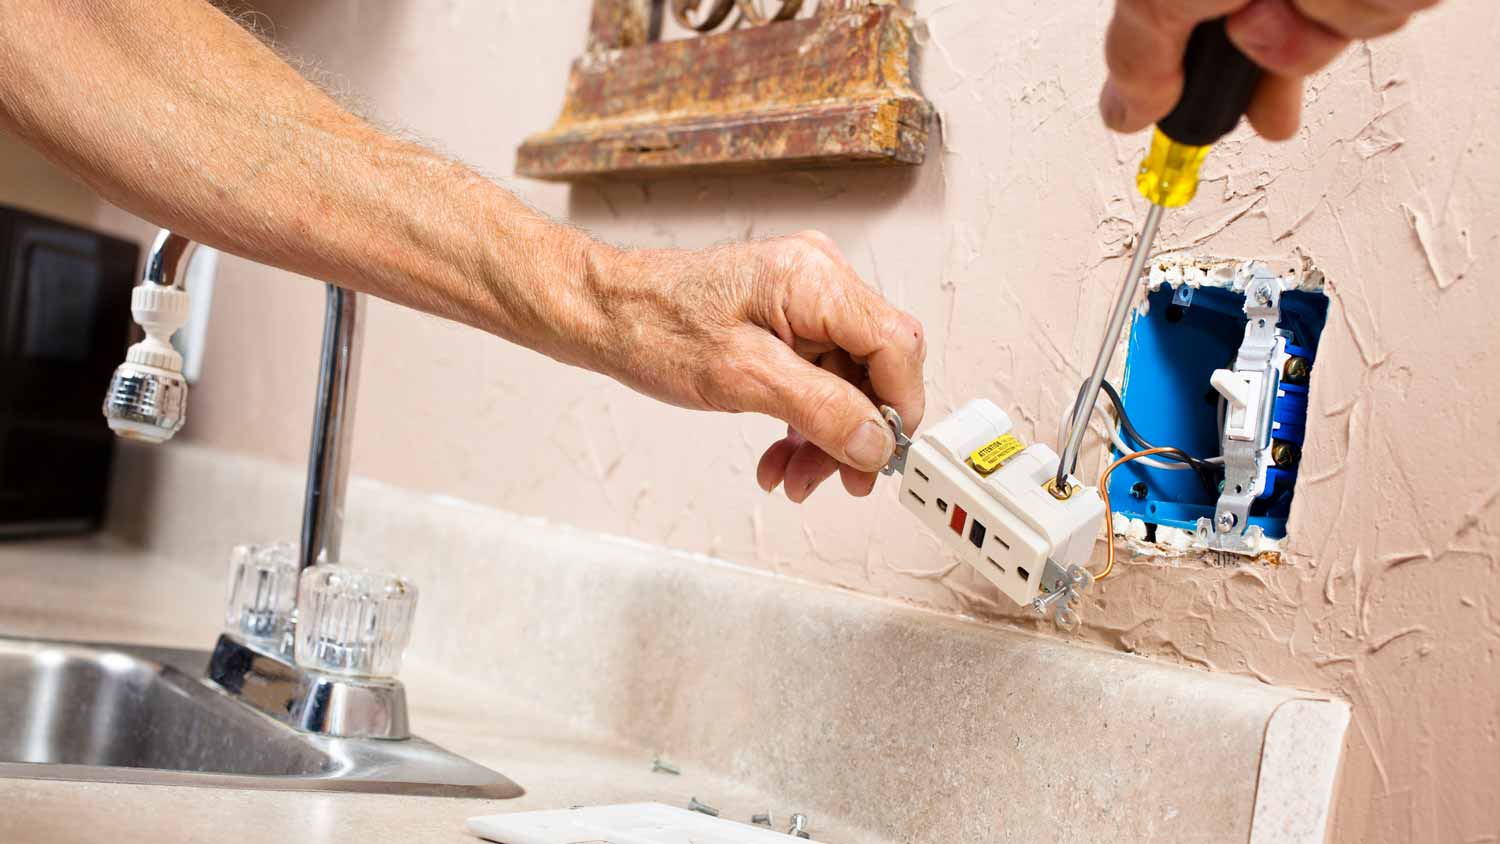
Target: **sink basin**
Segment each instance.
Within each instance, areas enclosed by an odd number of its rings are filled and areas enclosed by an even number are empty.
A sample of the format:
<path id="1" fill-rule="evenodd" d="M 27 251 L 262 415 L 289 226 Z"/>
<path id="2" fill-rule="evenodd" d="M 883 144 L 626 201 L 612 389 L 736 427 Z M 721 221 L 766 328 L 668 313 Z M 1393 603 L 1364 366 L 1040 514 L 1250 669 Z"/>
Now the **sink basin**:
<path id="1" fill-rule="evenodd" d="M 0 777 L 8 777 L 285 790 L 344 791 L 455 797 L 511 798 L 524 791 L 508 778 L 415 737 L 399 741 L 323 737 L 299 732 L 242 704 L 203 679 L 210 655 L 203 651 L 26 640 L 0 637 Z"/>

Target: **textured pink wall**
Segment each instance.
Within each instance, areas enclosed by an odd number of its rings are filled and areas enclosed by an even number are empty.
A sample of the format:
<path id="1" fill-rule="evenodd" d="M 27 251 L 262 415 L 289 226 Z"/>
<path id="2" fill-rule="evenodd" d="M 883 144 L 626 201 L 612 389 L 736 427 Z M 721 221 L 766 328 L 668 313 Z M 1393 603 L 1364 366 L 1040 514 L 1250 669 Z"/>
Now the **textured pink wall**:
<path id="1" fill-rule="evenodd" d="M 90 225 L 98 212 L 100 201 L 88 188 L 50 165 L 45 158 L 8 135 L 0 133 L 0 203 L 16 206 L 32 212 L 83 225 Z"/>
<path id="2" fill-rule="evenodd" d="M 1199 202 L 1168 220 L 1162 246 L 1224 256 L 1311 257 L 1329 276 L 1334 307 L 1323 346 L 1290 561 L 1279 570 L 1127 561 L 1087 613 L 1086 639 L 1146 655 L 1345 695 L 1356 707 L 1336 827 L 1339 841 L 1500 842 L 1500 584 L 1500 404 L 1492 392 L 1500 370 L 1493 274 L 1499 269 L 1500 103 L 1500 5 L 1454 0 L 1398 37 L 1352 51 L 1308 91 L 1308 126 L 1295 141 L 1275 148 L 1241 134 L 1215 152 Z M 945 137 L 921 170 L 698 179 L 580 189 L 513 183 L 534 204 L 620 243 L 692 246 L 819 226 L 834 237 L 873 285 L 927 322 L 931 416 L 981 394 L 1009 406 L 1035 438 L 1050 441 L 1062 406 L 1090 361 L 1141 205 L 1130 184 L 1143 139 L 1109 137 L 1094 114 L 1106 2 L 1041 4 L 1023 0 L 922 0 L 921 88 L 941 109 Z M 355 471 L 390 482 L 712 554 L 864 592 L 1028 626 L 898 510 L 891 484 L 866 501 L 845 500 L 833 484 L 800 508 L 760 493 L 752 480 L 756 455 L 779 429 L 771 420 L 684 414 L 468 330 L 378 303 L 371 309 L 354 447 Z M 505 179 L 518 141 L 556 117 L 569 60 L 582 44 L 588 3 L 509 0 L 264 0 L 275 35 L 365 101 L 368 110 Z M 194 392 L 190 436 L 229 449 L 300 462 L 304 453 L 322 294 L 315 284 L 227 260 L 217 294 L 204 384 Z"/>

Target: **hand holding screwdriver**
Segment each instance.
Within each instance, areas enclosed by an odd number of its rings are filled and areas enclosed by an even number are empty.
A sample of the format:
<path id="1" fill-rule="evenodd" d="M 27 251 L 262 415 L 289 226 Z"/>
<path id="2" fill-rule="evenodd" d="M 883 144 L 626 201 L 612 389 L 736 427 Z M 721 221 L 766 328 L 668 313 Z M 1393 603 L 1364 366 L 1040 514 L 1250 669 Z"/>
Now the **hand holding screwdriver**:
<path id="1" fill-rule="evenodd" d="M 1325 67 L 1355 39 L 1378 37 L 1399 30 L 1415 13 L 1437 5 L 1438 0 L 1117 0 L 1116 11 L 1107 35 L 1106 48 L 1109 76 L 1099 102 L 1105 124 L 1118 132 L 1136 132 L 1159 120 L 1177 104 L 1183 87 L 1183 55 L 1194 27 L 1211 19 L 1226 18 L 1229 41 L 1266 72 L 1245 112 L 1258 133 L 1272 141 L 1292 138 L 1300 123 L 1303 78 Z"/>
<path id="2" fill-rule="evenodd" d="M 1244 115 L 1268 139 L 1285 139 L 1294 134 L 1300 121 L 1302 77 L 1328 64 L 1354 37 L 1373 37 L 1399 29 L 1416 12 L 1436 5 L 1438 0 L 1119 0 L 1105 43 L 1110 75 L 1101 97 L 1101 113 L 1111 129 L 1134 132 L 1159 119 L 1149 151 L 1136 178 L 1139 191 L 1152 204 L 1118 295 L 1092 373 L 1078 405 L 1051 491 L 1061 499 L 1071 495 L 1065 479 L 1074 469 L 1085 431 L 1165 209 L 1188 204 L 1196 193 L 1199 169 L 1211 146 L 1236 127 Z"/>

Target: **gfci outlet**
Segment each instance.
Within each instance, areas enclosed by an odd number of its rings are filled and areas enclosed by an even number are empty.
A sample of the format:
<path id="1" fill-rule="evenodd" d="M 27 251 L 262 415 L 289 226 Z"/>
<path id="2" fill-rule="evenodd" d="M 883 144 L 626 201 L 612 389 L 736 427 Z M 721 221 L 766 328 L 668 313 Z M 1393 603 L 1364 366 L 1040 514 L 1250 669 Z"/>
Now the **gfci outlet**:
<path id="1" fill-rule="evenodd" d="M 1106 510 L 1096 490 L 1068 477 L 1070 494 L 1060 499 L 1048 489 L 1061 459 L 1046 444 L 1026 444 L 1014 434 L 1011 418 L 990 401 L 980 399 L 971 402 L 918 437 L 907 452 L 900 495 L 902 503 L 957 554 L 1017 604 L 1025 605 L 1058 587 L 1051 580 L 1072 567 L 1087 565 Z"/>

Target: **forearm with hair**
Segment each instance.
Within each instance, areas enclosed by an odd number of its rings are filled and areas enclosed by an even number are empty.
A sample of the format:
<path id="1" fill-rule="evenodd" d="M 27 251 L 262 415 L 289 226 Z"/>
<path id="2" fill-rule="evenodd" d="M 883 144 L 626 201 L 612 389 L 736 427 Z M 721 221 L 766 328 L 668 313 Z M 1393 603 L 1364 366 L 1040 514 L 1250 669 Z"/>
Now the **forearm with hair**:
<path id="1" fill-rule="evenodd" d="M 592 281 L 605 247 L 540 215 L 477 173 L 418 145 L 389 136 L 357 118 L 206 0 L 30 0 L 0 4 L 0 126 L 24 139 L 110 201 L 159 225 L 228 252 L 475 326 L 570 363 L 592 366 L 606 329 Z"/>

